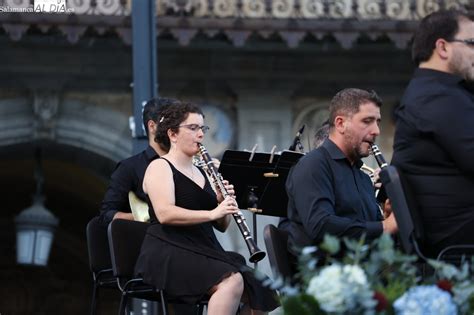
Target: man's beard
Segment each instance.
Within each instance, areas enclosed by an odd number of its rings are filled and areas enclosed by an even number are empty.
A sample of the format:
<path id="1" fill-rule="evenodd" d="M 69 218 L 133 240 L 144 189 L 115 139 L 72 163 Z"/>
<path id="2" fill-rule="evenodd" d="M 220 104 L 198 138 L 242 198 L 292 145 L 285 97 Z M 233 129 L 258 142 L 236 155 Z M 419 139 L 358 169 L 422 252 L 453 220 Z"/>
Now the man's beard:
<path id="1" fill-rule="evenodd" d="M 363 147 L 364 144 L 368 145 L 368 143 L 364 142 L 362 142 L 356 147 L 354 151 L 355 151 L 357 155 L 357 159 L 360 159 L 366 157 L 370 155 L 370 147 L 368 150 L 364 150 Z"/>
<path id="2" fill-rule="evenodd" d="M 474 82 L 474 62 L 468 62 L 467 57 L 463 56 L 461 52 L 457 51 L 454 51 L 453 57 L 452 59 L 448 65 L 450 72 L 461 77 L 467 81 L 470 82 Z"/>
<path id="3" fill-rule="evenodd" d="M 350 157 L 355 161 L 355 160 L 359 160 L 370 155 L 370 150 L 364 150 L 363 148 L 364 144 L 368 145 L 368 143 L 364 140 L 360 141 L 356 141 L 352 133 L 353 132 L 348 132 L 346 140 L 347 142 L 352 149 L 349 153 Z"/>

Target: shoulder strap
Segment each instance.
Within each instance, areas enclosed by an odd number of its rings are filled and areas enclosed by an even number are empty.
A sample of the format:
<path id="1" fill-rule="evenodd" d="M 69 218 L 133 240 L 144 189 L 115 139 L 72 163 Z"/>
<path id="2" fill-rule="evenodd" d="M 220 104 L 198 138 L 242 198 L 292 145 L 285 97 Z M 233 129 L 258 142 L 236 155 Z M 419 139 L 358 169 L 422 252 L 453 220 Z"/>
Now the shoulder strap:
<path id="1" fill-rule="evenodd" d="M 175 175 L 177 170 L 174 166 L 170 161 L 163 157 L 160 157 L 160 159 L 165 160 L 169 165 L 172 171 L 173 175 Z"/>

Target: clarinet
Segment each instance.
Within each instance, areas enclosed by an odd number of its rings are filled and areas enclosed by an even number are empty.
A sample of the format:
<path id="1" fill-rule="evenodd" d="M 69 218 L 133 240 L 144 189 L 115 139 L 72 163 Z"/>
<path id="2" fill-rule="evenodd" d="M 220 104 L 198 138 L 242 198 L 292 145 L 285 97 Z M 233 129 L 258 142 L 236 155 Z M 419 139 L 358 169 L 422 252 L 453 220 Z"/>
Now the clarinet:
<path id="1" fill-rule="evenodd" d="M 383 169 L 388 166 L 388 164 L 382 154 L 380 150 L 376 144 L 371 144 L 371 149 L 375 159 L 380 168 Z"/>
<path id="2" fill-rule="evenodd" d="M 236 222 L 240 231 L 243 236 L 247 246 L 250 253 L 249 262 L 255 263 L 261 260 L 266 256 L 265 252 L 260 250 L 254 240 L 247 225 L 246 220 L 241 211 L 237 213 L 232 215 Z M 203 169 L 209 174 L 209 176 L 213 181 L 216 187 L 226 199 L 230 195 L 227 191 L 224 185 L 222 175 L 218 171 L 213 163 L 212 159 L 209 154 L 206 148 L 200 143 L 198 143 L 199 148 L 201 157 L 207 166 Z"/>
<path id="3" fill-rule="evenodd" d="M 374 157 L 381 170 L 382 170 L 388 166 L 388 164 L 382 154 L 380 150 L 376 144 L 371 144 L 371 150 Z M 382 203 L 388 198 L 384 189 L 378 189 L 376 192 L 376 198 L 378 202 Z"/>

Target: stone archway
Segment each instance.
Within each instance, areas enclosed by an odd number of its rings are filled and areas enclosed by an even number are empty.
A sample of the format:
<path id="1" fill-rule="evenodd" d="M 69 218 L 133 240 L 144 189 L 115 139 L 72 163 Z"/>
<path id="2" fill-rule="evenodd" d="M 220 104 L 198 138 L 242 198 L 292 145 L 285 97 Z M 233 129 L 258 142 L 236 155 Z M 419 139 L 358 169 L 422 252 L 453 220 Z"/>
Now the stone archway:
<path id="1" fill-rule="evenodd" d="M 114 161 L 118 161 L 130 155 L 132 151 L 132 147 L 127 115 L 122 112 L 73 99 L 60 100 L 60 96 L 57 92 L 33 92 L 33 100 L 19 97 L 0 100 L 0 150 L 5 146 L 26 143 L 32 140 L 49 140 L 56 143 L 83 149 L 94 153 Z"/>
<path id="2" fill-rule="evenodd" d="M 130 155 L 131 143 L 125 114 L 106 108 L 73 100 L 61 101 L 61 106 L 54 105 L 56 100 L 46 97 L 42 110 L 38 108 L 37 100 L 32 102 L 26 98 L 0 99 L 0 188 L 2 199 L 0 210 L 0 251 L 5 254 L 0 262 L 0 277 L 8 289 L 0 300 L 0 308 L 3 312 L 22 310 L 21 314 L 51 314 L 52 310 L 57 314 L 83 314 L 88 312 L 92 281 L 88 266 L 88 257 L 85 236 L 85 228 L 88 221 L 99 212 L 101 202 L 111 174 L 118 160 Z M 45 206 L 59 218 L 60 222 L 55 237 L 47 268 L 16 266 L 16 258 L 14 217 L 31 204 L 35 188 L 34 173 L 34 149 L 41 145 L 43 153 L 43 165 Z M 102 295 L 101 314 L 115 314 L 118 307 L 118 292 L 109 291 Z"/>

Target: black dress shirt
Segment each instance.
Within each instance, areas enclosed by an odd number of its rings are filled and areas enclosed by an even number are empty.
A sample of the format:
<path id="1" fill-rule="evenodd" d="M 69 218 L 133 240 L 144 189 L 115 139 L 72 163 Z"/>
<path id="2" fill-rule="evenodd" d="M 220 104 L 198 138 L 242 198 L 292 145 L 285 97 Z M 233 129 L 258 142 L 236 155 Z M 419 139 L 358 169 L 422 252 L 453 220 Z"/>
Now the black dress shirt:
<path id="1" fill-rule="evenodd" d="M 417 69 L 405 92 L 396 115 L 396 125 L 392 163 L 402 170 L 413 188 L 420 212 L 429 246 L 436 252 L 445 246 L 457 243 L 474 243 L 474 96 L 464 81 L 459 76 L 428 69 Z"/>
<path id="2" fill-rule="evenodd" d="M 319 245 L 326 233 L 341 237 L 348 237 L 359 238 L 365 233 L 367 239 L 372 239 L 382 234 L 383 230 L 381 221 L 382 217 L 375 197 L 374 190 L 370 178 L 359 169 L 363 162 L 358 161 L 352 165 L 342 152 L 331 140 L 327 139 L 322 146 L 312 151 L 302 158 L 291 170 L 286 183 L 286 187 L 289 199 L 288 208 L 288 217 L 290 222 L 289 231 L 289 246 L 299 248 L 310 245 Z"/>
<path id="3" fill-rule="evenodd" d="M 128 196 L 129 191 L 133 191 L 142 201 L 147 199 L 142 187 L 144 175 L 147 168 L 151 162 L 159 157 L 155 150 L 149 145 L 144 151 L 118 163 L 111 177 L 110 183 L 102 202 L 101 209 L 100 220 L 102 224 L 107 225 L 111 222 L 114 216 L 118 211 L 123 212 L 131 212 Z"/>

